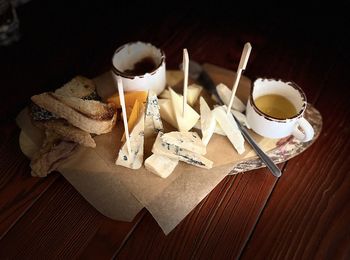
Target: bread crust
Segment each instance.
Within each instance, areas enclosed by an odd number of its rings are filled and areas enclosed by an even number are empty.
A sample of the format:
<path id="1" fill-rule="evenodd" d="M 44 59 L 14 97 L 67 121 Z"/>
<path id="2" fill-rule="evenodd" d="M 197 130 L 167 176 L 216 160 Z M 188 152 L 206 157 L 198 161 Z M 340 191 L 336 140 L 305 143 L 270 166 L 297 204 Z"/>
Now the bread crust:
<path id="1" fill-rule="evenodd" d="M 41 94 L 32 96 L 31 99 L 34 103 L 43 108 L 66 120 L 73 125 L 89 133 L 93 133 L 98 135 L 110 132 L 115 124 L 116 119 L 116 115 L 113 108 L 107 105 L 99 102 L 101 104 L 95 103 L 99 101 L 85 100 L 78 99 L 78 97 L 76 101 L 71 98 L 53 94 L 53 93 L 46 92 Z M 93 111 L 91 110 L 98 107 L 97 112 L 91 112 L 91 114 L 87 114 L 86 111 Z M 77 103 L 73 103 L 77 101 Z"/>

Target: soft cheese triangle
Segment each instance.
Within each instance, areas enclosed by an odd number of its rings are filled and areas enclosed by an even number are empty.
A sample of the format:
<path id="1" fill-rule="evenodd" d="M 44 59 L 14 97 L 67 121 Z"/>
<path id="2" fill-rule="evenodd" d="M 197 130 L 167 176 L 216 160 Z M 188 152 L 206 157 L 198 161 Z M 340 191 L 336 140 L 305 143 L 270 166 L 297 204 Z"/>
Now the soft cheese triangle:
<path id="1" fill-rule="evenodd" d="M 158 100 L 156 93 L 151 90 L 149 90 L 146 104 L 145 121 L 145 137 L 148 137 L 153 135 L 157 135 L 159 131 L 163 131 L 163 126 L 160 114 Z"/>
<path id="2" fill-rule="evenodd" d="M 219 96 L 226 106 L 228 106 L 229 105 L 232 92 L 232 90 L 228 88 L 225 84 L 221 83 L 216 86 L 216 90 L 217 90 Z M 233 102 L 232 108 L 235 110 L 242 112 L 244 111 L 246 107 L 245 106 L 243 102 L 236 96 L 235 95 Z"/>
<path id="3" fill-rule="evenodd" d="M 162 141 L 166 143 L 178 146 L 180 148 L 188 150 L 192 152 L 197 153 L 202 155 L 206 154 L 206 147 L 201 140 L 200 136 L 195 132 L 185 132 L 171 131 L 173 132 L 169 132 L 162 135 Z"/>
<path id="4" fill-rule="evenodd" d="M 196 123 L 198 120 L 200 116 L 199 115 L 192 107 L 187 104 L 185 106 L 185 114 L 183 117 L 183 98 L 182 98 L 174 91 L 170 88 L 169 87 L 173 109 L 177 123 L 178 127 L 178 130 L 182 132 L 186 132 L 190 130 Z"/>
<path id="5" fill-rule="evenodd" d="M 128 153 L 127 144 L 125 143 L 119 151 L 118 157 L 116 161 L 116 165 L 120 165 L 131 169 L 140 169 L 143 163 L 144 145 L 144 111 L 143 111 L 140 116 L 138 121 L 134 127 L 130 135 L 131 154 Z"/>
<path id="6" fill-rule="evenodd" d="M 175 112 L 174 114 L 172 103 L 170 99 L 159 99 L 160 112 L 161 118 L 175 128 L 178 129 L 177 120 L 176 122 Z"/>
<path id="7" fill-rule="evenodd" d="M 220 107 L 216 107 L 213 111 L 215 117 L 220 126 L 225 133 L 232 144 L 238 153 L 241 154 L 245 151 L 244 144 L 244 139 L 239 129 L 238 128 L 237 124 L 231 113 L 227 114 L 226 111 L 226 107 L 224 106 L 218 106 Z"/>
<path id="8" fill-rule="evenodd" d="M 205 146 L 209 143 L 209 142 L 215 130 L 216 126 L 216 121 L 214 116 L 210 108 L 203 97 L 201 95 L 200 100 L 200 112 L 201 116 L 200 121 L 201 121 L 202 141 Z"/>
<path id="9" fill-rule="evenodd" d="M 161 137 L 163 133 L 159 132 L 155 142 L 153 146 L 152 151 L 154 154 L 160 154 L 168 157 L 174 159 L 182 161 L 195 166 L 208 169 L 212 168 L 213 164 L 213 162 L 199 154 L 183 149 L 179 148 L 178 146 L 169 144 L 162 141 Z"/>
<path id="10" fill-rule="evenodd" d="M 159 176 L 162 178 L 166 178 L 173 172 L 175 168 L 178 164 L 178 160 L 177 159 L 173 159 L 163 155 L 157 154 L 153 154 L 145 160 L 145 165 L 146 169 Z"/>

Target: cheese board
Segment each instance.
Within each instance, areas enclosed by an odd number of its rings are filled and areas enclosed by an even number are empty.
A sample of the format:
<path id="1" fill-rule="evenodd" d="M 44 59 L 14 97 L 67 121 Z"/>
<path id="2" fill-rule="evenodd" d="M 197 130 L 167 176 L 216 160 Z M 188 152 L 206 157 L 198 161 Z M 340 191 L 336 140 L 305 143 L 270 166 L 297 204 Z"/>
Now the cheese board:
<path id="1" fill-rule="evenodd" d="M 166 178 L 162 178 L 153 174 L 143 166 L 135 170 L 116 165 L 115 162 L 122 144 L 123 127 L 120 120 L 110 133 L 105 134 L 94 137 L 96 144 L 95 148 L 79 146 L 74 154 L 61 163 L 58 170 L 82 195 L 88 201 L 103 214 L 114 219 L 129 221 L 144 207 L 148 209 L 160 225 L 165 233 L 169 232 L 210 192 L 225 176 L 249 171 L 265 166 L 255 154 L 248 144 L 244 144 L 245 151 L 239 155 L 225 136 L 214 134 L 208 144 L 205 157 L 214 163 L 211 169 L 200 168 L 181 162 L 175 168 L 173 172 Z M 252 136 L 259 145 L 276 163 L 280 163 L 298 155 L 309 147 L 318 137 L 322 128 L 322 118 L 320 113 L 309 103 L 305 116 L 312 125 L 315 131 L 314 137 L 310 142 L 302 143 L 291 137 L 280 139 L 272 139 L 264 138 L 251 131 Z M 22 151 L 29 157 L 40 145 L 40 133 L 31 125 L 26 112 L 22 111 L 16 120 L 21 129 L 20 143 Z M 216 84 L 223 83 L 230 86 L 235 76 L 235 72 L 210 64 L 203 64 L 205 69 L 213 79 Z M 109 71 L 94 79 L 99 94 L 104 101 L 115 92 L 115 84 Z M 250 92 L 251 82 L 249 78 L 242 76 L 237 91 L 237 95 L 245 104 Z M 167 84 L 174 87 L 182 81 L 182 72 L 170 69 L 167 73 Z M 152 155 L 152 148 L 156 137 L 145 139 L 144 150 L 146 159 Z M 215 103 L 203 89 L 201 95 L 211 107 Z M 165 122 L 165 133 L 174 129 Z M 194 106 L 195 110 L 199 111 L 199 101 Z"/>

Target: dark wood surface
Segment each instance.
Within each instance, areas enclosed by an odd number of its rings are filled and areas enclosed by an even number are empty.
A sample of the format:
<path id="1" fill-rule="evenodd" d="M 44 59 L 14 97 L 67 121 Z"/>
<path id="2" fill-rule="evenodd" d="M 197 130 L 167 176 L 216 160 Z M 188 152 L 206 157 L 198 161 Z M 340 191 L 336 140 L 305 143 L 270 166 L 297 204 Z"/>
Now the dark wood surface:
<path id="1" fill-rule="evenodd" d="M 184 259 L 195 258 L 230 259 L 234 258 L 251 259 L 350 259 L 350 253 L 350 148 L 349 55 L 347 37 L 348 20 L 345 12 L 346 4 L 327 9 L 291 7 L 287 8 L 249 7 L 248 12 L 240 12 L 226 6 L 209 6 L 205 9 L 187 5 L 183 10 L 178 7 L 164 6 L 161 12 L 154 10 L 158 7 L 146 3 L 137 6 L 106 3 L 67 2 L 33 0 L 17 8 L 21 29 L 21 40 L 11 46 L 0 48 L 0 87 L 2 92 L 0 106 L 0 259 L 46 258 L 121 259 Z M 29 101 L 31 95 L 56 88 L 79 73 L 92 78 L 109 69 L 111 56 L 118 45 L 135 40 L 149 41 L 165 50 L 168 68 L 176 69 L 182 57 L 182 48 L 188 48 L 191 58 L 203 63 L 208 62 L 233 70 L 237 67 L 244 42 L 251 42 L 253 49 L 245 74 L 252 79 L 262 76 L 296 81 L 306 92 L 308 99 L 322 114 L 324 125 L 319 139 L 304 153 L 278 166 L 283 170 L 282 178 L 276 179 L 265 168 L 227 177 L 166 237 L 149 212 L 143 208 L 132 222 L 113 221 L 99 213 L 57 172 L 45 178 L 34 178 L 30 176 L 29 160 L 22 154 L 18 144 L 19 130 L 14 121 L 15 116 Z"/>

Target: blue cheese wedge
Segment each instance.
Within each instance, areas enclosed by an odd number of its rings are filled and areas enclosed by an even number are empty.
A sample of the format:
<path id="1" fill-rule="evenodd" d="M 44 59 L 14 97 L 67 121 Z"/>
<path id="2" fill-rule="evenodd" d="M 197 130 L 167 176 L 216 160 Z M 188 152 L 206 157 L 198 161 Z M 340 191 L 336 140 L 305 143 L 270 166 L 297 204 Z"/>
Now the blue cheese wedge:
<path id="1" fill-rule="evenodd" d="M 212 168 L 213 164 L 213 162 L 199 154 L 186 150 L 175 145 L 173 145 L 163 142 L 161 138 L 162 134 L 160 131 L 153 146 L 152 151 L 154 154 L 158 154 L 163 155 L 176 160 L 182 161 L 189 164 L 199 167 L 208 169 Z"/>
<path id="2" fill-rule="evenodd" d="M 206 148 L 197 132 L 181 132 L 175 131 L 167 133 L 163 134 L 161 138 L 163 142 L 173 145 L 175 145 L 179 147 L 180 148 L 185 149 L 189 151 L 203 155 L 206 154 Z"/>
<path id="3" fill-rule="evenodd" d="M 178 164 L 178 160 L 177 159 L 173 159 L 163 155 L 157 154 L 153 154 L 145 160 L 145 165 L 146 169 L 147 169 L 156 175 L 160 176 L 162 178 L 166 178 L 173 172 L 175 168 Z"/>
<path id="4" fill-rule="evenodd" d="M 125 142 L 122 147 L 119 151 L 118 157 L 116 161 L 116 165 L 120 165 L 131 169 L 140 169 L 143 163 L 144 145 L 144 112 L 142 112 L 140 118 L 139 116 L 139 120 L 134 127 L 130 135 L 131 154 L 128 153 L 127 145 Z"/>
<path id="5" fill-rule="evenodd" d="M 216 87 L 218 94 L 221 99 L 226 106 L 228 106 L 229 105 L 232 92 L 232 90 L 228 88 L 225 84 L 221 83 L 216 86 Z M 243 102 L 236 96 L 235 95 L 233 102 L 232 108 L 235 110 L 242 112 L 244 111 L 246 107 L 245 106 Z"/>
<path id="6" fill-rule="evenodd" d="M 239 129 L 238 128 L 237 124 L 231 113 L 227 114 L 224 106 L 220 106 L 215 108 L 214 108 L 213 112 L 216 119 L 222 129 L 225 133 L 232 144 L 238 153 L 238 154 L 242 154 L 245 150 L 244 145 L 244 139 Z"/>
<path id="7" fill-rule="evenodd" d="M 145 121 L 145 132 L 144 130 L 145 137 L 148 137 L 153 135 L 157 135 L 159 131 L 163 131 L 163 126 L 159 110 L 159 107 L 157 95 L 153 91 L 149 90 L 146 104 Z"/>
<path id="8" fill-rule="evenodd" d="M 216 126 L 216 120 L 210 108 L 203 97 L 200 97 L 200 119 L 201 123 L 202 141 L 205 146 L 209 143 L 209 142 L 215 130 Z"/>

